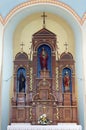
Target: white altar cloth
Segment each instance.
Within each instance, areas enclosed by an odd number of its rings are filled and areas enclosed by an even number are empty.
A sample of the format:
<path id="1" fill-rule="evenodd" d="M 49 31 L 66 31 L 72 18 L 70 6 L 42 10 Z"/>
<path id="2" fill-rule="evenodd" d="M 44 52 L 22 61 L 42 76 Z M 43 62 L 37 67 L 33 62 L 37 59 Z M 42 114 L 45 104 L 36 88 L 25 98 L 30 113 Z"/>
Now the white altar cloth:
<path id="1" fill-rule="evenodd" d="M 13 125 L 8 125 L 7 128 L 7 130 L 82 130 L 82 129 L 81 125 L 71 125 L 73 124 L 69 125 L 32 125 L 28 124 L 30 125 L 26 124 L 17 124 L 19 125 L 15 124 L 16 125 L 11 124 Z"/>

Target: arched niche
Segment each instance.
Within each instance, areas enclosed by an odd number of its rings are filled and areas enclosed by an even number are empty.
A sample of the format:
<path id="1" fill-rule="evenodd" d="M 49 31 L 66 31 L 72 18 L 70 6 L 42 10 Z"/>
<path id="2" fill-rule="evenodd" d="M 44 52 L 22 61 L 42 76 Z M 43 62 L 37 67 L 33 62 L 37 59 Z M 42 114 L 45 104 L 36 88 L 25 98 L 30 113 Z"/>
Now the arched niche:
<path id="1" fill-rule="evenodd" d="M 63 93 L 65 91 L 64 88 L 64 81 L 63 80 L 67 72 L 68 76 L 69 74 L 70 80 L 70 90 L 71 94 L 73 92 L 75 94 L 76 94 L 75 89 L 75 62 L 73 58 L 73 55 L 71 53 L 67 52 L 63 52 L 60 57 L 59 61 L 58 62 L 59 76 L 59 83 L 61 88 L 60 89 L 62 88 Z"/>
<path id="2" fill-rule="evenodd" d="M 72 93 L 72 73 L 71 68 L 65 67 L 62 71 L 62 88 L 63 94 L 64 92 L 68 92 Z"/>
<path id="3" fill-rule="evenodd" d="M 22 22 L 24 18 L 28 16 L 32 15 L 32 13 L 43 11 L 44 13 L 44 11 L 48 12 L 47 11 L 53 14 L 55 14 L 55 16 L 61 16 L 62 19 L 66 19 L 65 20 L 69 26 L 70 26 L 73 31 L 73 32 L 75 39 L 75 52 L 76 66 L 76 75 L 79 77 L 83 78 L 82 71 L 83 73 L 82 56 L 82 41 L 81 28 L 78 22 L 73 14 L 66 9 L 60 7 L 60 6 L 49 4 L 50 3 L 45 4 L 41 3 L 43 4 L 40 4 L 28 7 L 27 8 L 21 9 L 16 12 L 12 16 L 9 20 L 7 24 L 6 23 L 5 28 L 3 40 L 4 49 L 3 58 L 3 68 L 2 72 L 3 74 L 3 78 L 6 79 L 11 75 L 13 74 L 12 67 L 13 69 L 13 54 L 14 56 L 13 50 L 14 52 L 13 45 L 13 39 L 14 33 L 18 24 L 18 27 L 21 20 Z M 6 129 L 7 128 L 7 124 L 9 124 L 9 103 L 10 93 L 9 93 L 11 90 L 9 85 L 11 82 L 9 79 L 8 83 L 4 83 L 4 81 L 3 80 L 2 91 L 2 124 L 2 130 Z M 84 112 L 83 103 L 83 90 L 85 89 L 79 89 L 82 85 L 83 87 L 83 82 L 78 79 L 77 81 L 78 83 L 78 91 L 79 99 L 78 103 L 79 113 L 79 120 L 80 124 L 84 125 L 84 113 L 82 114 L 83 110 Z M 6 98 L 4 96 L 6 90 L 7 95 Z M 4 109 L 5 107 L 8 108 L 6 111 L 6 113 Z M 17 44 L 19 43 L 21 42 L 17 42 Z M 78 50 L 80 50 L 79 52 L 78 54 Z M 8 72 L 7 74 L 7 70 L 9 70 Z M 14 23 L 14 27 L 13 25 Z M 10 58 L 9 56 L 10 54 Z M 5 99 L 5 103 L 4 101 Z M 21 15 L 22 14 L 24 15 Z M 75 24 L 72 24 L 73 23 Z M 16 50 L 17 52 L 17 49 Z M 12 92 L 11 93 L 12 95 Z"/>
<path id="4" fill-rule="evenodd" d="M 20 52 L 16 54 L 14 62 L 14 94 L 19 93 L 21 92 L 26 93 L 26 90 L 28 90 L 27 85 L 28 87 L 29 78 L 28 80 L 29 70 L 29 64 L 28 55 L 24 52 Z"/>
<path id="5" fill-rule="evenodd" d="M 17 93 L 24 92 L 25 94 L 26 88 L 26 72 L 25 68 L 21 67 L 17 70 L 17 85 L 16 89 Z"/>
<path id="6" fill-rule="evenodd" d="M 38 61 L 37 68 L 37 72 L 38 78 L 40 76 L 40 72 L 42 68 L 41 66 L 41 62 L 43 59 L 41 57 L 41 53 L 43 48 L 44 48 L 47 54 L 47 60 L 45 61 L 46 63 L 45 62 L 46 66 L 45 64 L 47 70 L 49 70 L 50 74 L 51 77 L 52 75 L 52 67 L 51 63 L 52 59 L 51 54 L 52 53 L 51 49 L 48 45 L 44 44 L 40 46 L 39 47 L 37 51 L 37 55 L 38 59 L 37 57 Z"/>

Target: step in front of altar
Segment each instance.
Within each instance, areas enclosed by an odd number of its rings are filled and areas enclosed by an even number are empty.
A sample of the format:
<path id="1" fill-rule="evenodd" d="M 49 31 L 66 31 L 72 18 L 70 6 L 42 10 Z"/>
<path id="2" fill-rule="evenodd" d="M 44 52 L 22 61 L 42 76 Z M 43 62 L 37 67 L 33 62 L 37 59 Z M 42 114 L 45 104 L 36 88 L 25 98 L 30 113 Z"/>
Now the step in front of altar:
<path id="1" fill-rule="evenodd" d="M 7 130 L 82 130 L 82 126 L 80 125 L 78 125 L 74 123 L 75 124 L 71 123 L 69 124 L 70 123 L 66 124 L 68 123 L 60 123 L 57 125 L 32 125 L 29 123 L 12 123 L 12 124 L 7 126 Z"/>

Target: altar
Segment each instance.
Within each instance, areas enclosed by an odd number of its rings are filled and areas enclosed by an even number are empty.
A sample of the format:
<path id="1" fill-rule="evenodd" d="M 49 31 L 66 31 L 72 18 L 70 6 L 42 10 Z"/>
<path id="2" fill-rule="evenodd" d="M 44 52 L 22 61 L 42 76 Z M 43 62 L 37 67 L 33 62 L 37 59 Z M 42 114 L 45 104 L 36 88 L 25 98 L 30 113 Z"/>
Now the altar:
<path id="1" fill-rule="evenodd" d="M 25 124 L 20 123 L 16 124 L 18 123 L 14 124 L 16 123 L 9 125 L 8 124 L 7 130 L 82 130 L 82 129 L 81 125 L 74 124 L 70 123 L 72 124 L 66 124 L 52 125 L 31 125 L 28 123 L 23 123 Z"/>
<path id="2" fill-rule="evenodd" d="M 8 126 L 8 130 L 37 130 L 54 129 L 59 130 L 57 129 L 66 130 L 75 130 L 73 129 L 81 130 L 81 127 L 77 125 L 65 125 L 65 128 L 63 125 L 57 125 L 58 123 L 75 123 L 79 124 L 78 119 L 76 92 L 74 91 L 76 90 L 75 86 L 75 62 L 73 56 L 70 52 L 63 52 L 58 59 L 56 53 L 57 55 L 56 49 L 58 46 L 56 42 L 57 38 L 55 34 L 45 28 L 42 28 L 42 29 L 35 33 L 32 37 L 32 43 L 33 53 L 31 54 L 32 59 L 30 59 L 30 58 L 26 52 L 22 52 L 22 51 L 16 54 L 14 61 L 14 77 L 13 96 L 11 100 L 11 108 L 10 115 L 11 115 L 9 124 L 11 124 L 12 125 Z M 47 125 L 39 125 L 39 120 L 42 115 L 46 115 L 48 123 Z M 31 123 L 31 125 L 27 124 L 23 124 L 19 125 L 19 124 L 14 125 L 11 123 Z"/>

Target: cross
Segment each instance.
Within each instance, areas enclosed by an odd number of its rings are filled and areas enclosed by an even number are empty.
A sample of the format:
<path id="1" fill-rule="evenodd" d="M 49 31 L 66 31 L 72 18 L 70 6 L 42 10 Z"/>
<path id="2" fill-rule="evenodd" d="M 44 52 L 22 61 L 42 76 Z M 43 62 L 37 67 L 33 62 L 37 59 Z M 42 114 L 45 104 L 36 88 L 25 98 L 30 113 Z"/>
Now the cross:
<path id="1" fill-rule="evenodd" d="M 23 46 L 26 44 L 23 44 L 23 42 L 20 44 L 21 48 L 21 53 L 23 53 Z"/>
<path id="2" fill-rule="evenodd" d="M 44 14 L 46 13 L 44 11 L 42 16 L 41 14 L 41 17 L 43 17 L 43 28 L 45 28 L 45 18 L 48 16 Z"/>
<path id="3" fill-rule="evenodd" d="M 65 51 L 67 54 L 68 48 L 68 43 L 65 42 L 64 47 L 65 45 Z"/>

